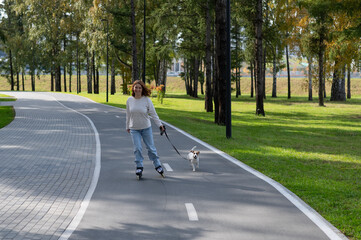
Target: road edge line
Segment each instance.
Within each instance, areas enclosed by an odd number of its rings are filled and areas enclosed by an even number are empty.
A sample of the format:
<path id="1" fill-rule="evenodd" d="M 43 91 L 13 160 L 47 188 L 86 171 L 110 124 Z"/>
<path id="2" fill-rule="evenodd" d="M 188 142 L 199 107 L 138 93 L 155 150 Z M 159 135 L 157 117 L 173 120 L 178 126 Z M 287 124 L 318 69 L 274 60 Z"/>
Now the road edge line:
<path id="1" fill-rule="evenodd" d="M 52 96 L 57 102 L 65 108 L 75 112 L 86 118 L 92 127 L 94 133 L 96 144 L 96 151 L 95 166 L 93 175 L 91 183 L 87 192 L 83 200 L 77 213 L 65 230 L 59 238 L 59 240 L 67 240 L 72 234 L 74 232 L 81 221 L 86 211 L 97 185 L 99 179 L 101 166 L 101 148 L 99 134 L 94 124 L 91 119 L 82 113 L 79 112 L 74 109 L 68 107 L 63 104 L 53 96 Z"/>

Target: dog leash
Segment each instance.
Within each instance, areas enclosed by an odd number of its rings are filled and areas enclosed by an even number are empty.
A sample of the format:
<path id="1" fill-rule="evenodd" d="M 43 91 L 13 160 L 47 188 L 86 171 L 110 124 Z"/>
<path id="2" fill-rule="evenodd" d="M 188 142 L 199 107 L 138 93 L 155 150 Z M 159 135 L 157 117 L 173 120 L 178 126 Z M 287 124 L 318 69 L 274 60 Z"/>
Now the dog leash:
<path id="1" fill-rule="evenodd" d="M 164 129 L 164 132 L 160 127 L 160 135 L 162 136 L 164 133 L 169 142 L 177 153 L 178 153 L 179 156 L 185 160 L 188 160 L 182 156 L 174 145 L 171 141 L 166 131 L 166 129 L 165 125 L 163 125 Z"/>

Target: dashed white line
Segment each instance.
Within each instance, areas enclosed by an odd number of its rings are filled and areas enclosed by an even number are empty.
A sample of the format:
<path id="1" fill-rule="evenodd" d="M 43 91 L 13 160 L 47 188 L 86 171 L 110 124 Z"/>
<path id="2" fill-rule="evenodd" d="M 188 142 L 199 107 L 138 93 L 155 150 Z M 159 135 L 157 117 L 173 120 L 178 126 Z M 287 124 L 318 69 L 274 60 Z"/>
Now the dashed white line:
<path id="1" fill-rule="evenodd" d="M 168 163 L 163 163 L 164 168 L 169 172 L 173 171 L 173 170 Z"/>
<path id="2" fill-rule="evenodd" d="M 121 117 L 117 115 L 114 117 L 119 118 Z"/>
<path id="3" fill-rule="evenodd" d="M 198 218 L 198 216 L 193 204 L 191 203 L 185 203 L 185 205 L 188 215 L 189 221 L 196 221 L 200 220 Z"/>

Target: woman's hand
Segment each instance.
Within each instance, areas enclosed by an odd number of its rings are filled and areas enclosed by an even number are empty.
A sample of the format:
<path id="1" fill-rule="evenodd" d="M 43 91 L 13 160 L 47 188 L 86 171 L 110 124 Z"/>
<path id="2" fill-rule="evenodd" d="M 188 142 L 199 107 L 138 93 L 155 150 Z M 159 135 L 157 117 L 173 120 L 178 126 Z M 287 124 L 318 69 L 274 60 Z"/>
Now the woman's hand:
<path id="1" fill-rule="evenodd" d="M 162 125 L 161 127 L 160 125 L 160 129 L 163 133 L 165 131 L 165 127 Z"/>
<path id="2" fill-rule="evenodd" d="M 125 130 L 129 133 L 130 133 L 130 129 Z"/>
<path id="3" fill-rule="evenodd" d="M 160 131 L 160 135 L 163 135 L 165 132 L 165 127 L 163 125 L 159 127 Z"/>

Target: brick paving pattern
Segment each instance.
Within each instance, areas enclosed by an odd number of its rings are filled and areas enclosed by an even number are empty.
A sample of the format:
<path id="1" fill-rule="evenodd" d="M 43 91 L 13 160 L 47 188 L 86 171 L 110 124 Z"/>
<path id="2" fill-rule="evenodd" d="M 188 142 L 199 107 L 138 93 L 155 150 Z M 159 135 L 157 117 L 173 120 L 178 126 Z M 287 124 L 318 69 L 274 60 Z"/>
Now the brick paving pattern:
<path id="1" fill-rule="evenodd" d="M 87 119 L 79 114 L 62 106 L 50 94 L 40 93 L 13 92 L 7 94 L 14 95 L 19 99 L 15 102 L 0 102 L 0 105 L 14 105 L 16 117 L 12 123 L 0 130 L 0 239 L 58 239 L 76 214 L 92 180 L 95 164 L 95 138 L 93 129 Z"/>

